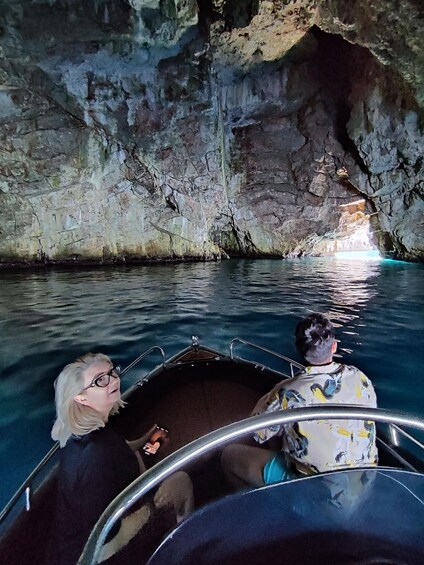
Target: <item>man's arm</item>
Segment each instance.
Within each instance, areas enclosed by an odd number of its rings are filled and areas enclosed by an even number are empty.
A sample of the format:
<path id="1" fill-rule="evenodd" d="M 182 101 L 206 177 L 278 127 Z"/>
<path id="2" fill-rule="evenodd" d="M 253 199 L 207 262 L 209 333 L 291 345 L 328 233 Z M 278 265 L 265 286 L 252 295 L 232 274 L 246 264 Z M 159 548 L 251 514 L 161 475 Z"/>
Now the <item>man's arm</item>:
<path id="1" fill-rule="evenodd" d="M 279 398 L 279 394 L 280 388 L 275 387 L 267 396 L 266 401 L 265 408 L 259 413 L 272 413 L 282 409 L 281 404 Z M 269 440 L 275 436 L 280 435 L 281 426 L 275 425 L 268 428 L 256 431 L 253 437 L 259 443 L 263 443 Z M 257 414 L 251 414 L 254 415 L 259 415 Z M 281 384 L 279 382 L 279 387 Z"/>
<path id="2" fill-rule="evenodd" d="M 280 410 L 285 410 L 303 407 L 307 405 L 305 400 L 297 389 L 297 384 L 296 380 L 285 380 L 278 384 L 271 392 L 266 402 L 268 404 L 266 408 L 262 413 L 271 413 Z M 262 443 L 269 440 L 275 436 L 281 436 L 284 432 L 284 426 L 279 425 L 275 425 L 258 431 L 254 434 L 254 439 L 260 443 Z"/>
<path id="3" fill-rule="evenodd" d="M 268 407 L 274 402 L 275 398 L 278 398 L 278 394 L 283 385 L 287 382 L 284 380 L 275 385 L 273 389 L 261 397 L 257 402 L 251 413 L 251 417 L 257 415 L 267 412 Z"/>

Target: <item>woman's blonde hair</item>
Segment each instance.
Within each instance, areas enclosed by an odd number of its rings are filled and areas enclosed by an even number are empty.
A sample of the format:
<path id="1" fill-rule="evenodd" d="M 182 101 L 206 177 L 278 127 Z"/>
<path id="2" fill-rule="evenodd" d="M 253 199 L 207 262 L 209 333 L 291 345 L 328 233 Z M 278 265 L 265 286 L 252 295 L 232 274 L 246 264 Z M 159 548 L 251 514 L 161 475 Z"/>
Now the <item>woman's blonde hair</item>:
<path id="1" fill-rule="evenodd" d="M 55 391 L 56 419 L 53 426 L 51 434 L 53 440 L 59 441 L 61 447 L 64 446 L 71 435 L 76 435 L 81 436 L 89 433 L 104 426 L 105 422 L 101 414 L 92 408 L 81 404 L 76 401 L 74 397 L 80 394 L 85 385 L 83 376 L 83 372 L 94 363 L 104 361 L 111 363 L 110 357 L 100 353 L 88 353 L 78 358 L 72 363 L 66 365 L 55 381 Z M 114 404 L 110 413 L 111 415 L 117 412 L 125 404 L 121 399 Z"/>

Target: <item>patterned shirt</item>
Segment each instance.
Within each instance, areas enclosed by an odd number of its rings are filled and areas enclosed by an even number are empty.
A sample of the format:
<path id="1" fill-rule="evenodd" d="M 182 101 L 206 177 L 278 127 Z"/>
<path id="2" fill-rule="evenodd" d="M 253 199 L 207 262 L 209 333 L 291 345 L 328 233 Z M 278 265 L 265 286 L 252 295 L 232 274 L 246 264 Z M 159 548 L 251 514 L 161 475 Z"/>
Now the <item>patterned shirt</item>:
<path id="1" fill-rule="evenodd" d="M 376 442 L 375 424 L 368 420 L 319 420 L 271 427 L 257 432 L 254 437 L 260 444 L 279 434 L 282 438 L 282 449 L 288 460 L 293 460 L 299 470 L 305 472 L 322 472 L 352 467 L 375 466 L 378 461 Z M 308 366 L 292 379 L 283 381 L 257 403 L 254 412 L 259 413 L 291 409 L 315 405 L 336 404 L 376 407 L 376 395 L 370 380 L 360 370 L 355 367 L 333 362 L 323 366 Z"/>

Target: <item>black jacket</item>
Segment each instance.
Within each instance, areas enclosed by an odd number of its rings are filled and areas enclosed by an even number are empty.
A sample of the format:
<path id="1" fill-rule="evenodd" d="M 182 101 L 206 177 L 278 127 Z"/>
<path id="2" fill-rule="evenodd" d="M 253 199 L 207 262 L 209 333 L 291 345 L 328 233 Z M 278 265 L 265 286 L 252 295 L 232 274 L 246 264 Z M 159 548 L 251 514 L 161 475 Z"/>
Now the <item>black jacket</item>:
<path id="1" fill-rule="evenodd" d="M 139 465 L 136 457 L 125 441 L 107 426 L 81 437 L 71 437 L 61 451 L 60 457 L 57 504 L 47 561 L 47 565 L 76 565 L 91 531 L 101 514 L 113 499 L 129 484 L 139 476 Z"/>

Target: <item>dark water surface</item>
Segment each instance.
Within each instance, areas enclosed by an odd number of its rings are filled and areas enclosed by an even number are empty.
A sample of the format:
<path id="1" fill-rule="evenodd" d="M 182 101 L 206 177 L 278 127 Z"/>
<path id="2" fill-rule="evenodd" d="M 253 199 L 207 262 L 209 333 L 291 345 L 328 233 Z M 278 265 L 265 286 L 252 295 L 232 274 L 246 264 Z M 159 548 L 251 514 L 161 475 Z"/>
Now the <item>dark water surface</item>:
<path id="1" fill-rule="evenodd" d="M 338 334 L 343 361 L 360 366 L 375 383 L 380 407 L 405 409 L 422 415 L 424 309 L 424 265 L 387 261 L 299 259 L 295 260 L 231 260 L 220 263 L 208 263 L 64 270 L 0 272 L 0 485 L 0 508 L 3 506 L 32 468 L 51 446 L 50 431 L 54 419 L 53 382 L 61 368 L 80 354 L 89 351 L 103 351 L 123 366 L 152 345 L 161 344 L 168 356 L 188 345 L 193 334 L 199 336 L 200 342 L 221 349 L 226 348 L 233 337 L 238 336 L 286 354 L 298 360 L 293 344 L 293 330 L 298 319 L 313 311 L 326 312 L 339 325 Z M 160 361 L 154 359 L 144 365 L 146 370 Z"/>

